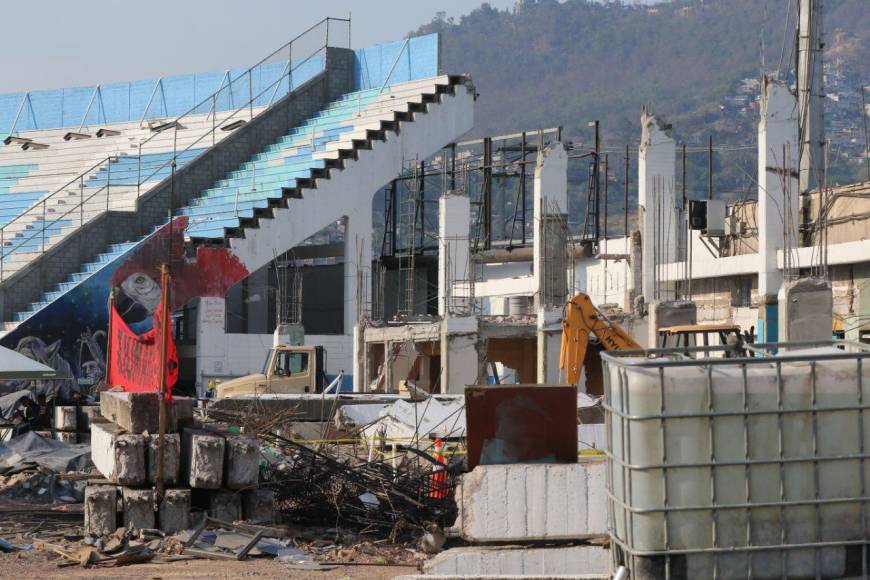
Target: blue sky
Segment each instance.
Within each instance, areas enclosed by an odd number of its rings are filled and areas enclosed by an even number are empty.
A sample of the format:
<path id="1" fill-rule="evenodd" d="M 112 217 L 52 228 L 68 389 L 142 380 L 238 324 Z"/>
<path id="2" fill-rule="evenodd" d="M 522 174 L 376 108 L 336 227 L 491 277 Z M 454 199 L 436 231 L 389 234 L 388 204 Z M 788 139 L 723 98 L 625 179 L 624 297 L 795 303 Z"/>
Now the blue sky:
<path id="1" fill-rule="evenodd" d="M 0 93 L 97 84 L 251 65 L 324 16 L 346 17 L 350 11 L 352 18 L 352 44 L 357 47 L 398 39 L 431 19 L 439 10 L 458 17 L 480 5 L 480 0 L 316 0 L 34 0 L 5 2 L 2 11 L 7 31 L 7 45 L 0 58 Z M 515 0 L 488 0 L 493 7 L 512 8 Z"/>

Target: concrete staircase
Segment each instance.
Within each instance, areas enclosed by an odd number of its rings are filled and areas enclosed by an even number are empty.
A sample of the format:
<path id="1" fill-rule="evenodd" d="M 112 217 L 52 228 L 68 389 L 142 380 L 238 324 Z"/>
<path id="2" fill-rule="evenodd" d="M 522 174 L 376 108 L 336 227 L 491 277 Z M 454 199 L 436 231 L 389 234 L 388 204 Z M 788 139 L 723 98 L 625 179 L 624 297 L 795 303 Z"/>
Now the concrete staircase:
<path id="1" fill-rule="evenodd" d="M 442 76 L 370 90 L 346 93 L 232 169 L 198 193 L 184 199 L 176 211 L 190 220 L 185 236 L 191 246 L 228 246 L 250 273 L 273 260 L 275 251 L 283 252 L 310 237 L 329 224 L 361 207 L 370 210 L 372 195 L 400 171 L 404 160 L 428 158 L 472 128 L 475 91 L 466 77 Z M 39 325 L 39 312 L 53 302 L 64 298 L 97 272 L 116 265 L 145 238 L 141 234 L 131 239 L 108 243 L 65 278 L 47 286 L 38 298 L 10 315 L 7 307 L 1 336 L 13 333 L 22 323 Z M 95 179 L 110 179 L 99 171 Z"/>

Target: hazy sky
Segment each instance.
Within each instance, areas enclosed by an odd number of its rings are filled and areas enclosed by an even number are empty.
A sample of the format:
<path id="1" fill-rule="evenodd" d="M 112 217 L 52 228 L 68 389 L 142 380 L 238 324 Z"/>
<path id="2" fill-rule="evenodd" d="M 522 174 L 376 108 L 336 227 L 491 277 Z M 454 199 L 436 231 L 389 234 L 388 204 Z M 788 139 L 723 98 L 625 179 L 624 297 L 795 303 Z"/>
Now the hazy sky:
<path id="1" fill-rule="evenodd" d="M 2 13 L 8 34 L 6 46 L 0 57 L 0 93 L 84 85 L 149 78 L 189 72 L 202 72 L 250 65 L 325 16 L 345 17 L 352 13 L 352 43 L 354 48 L 401 38 L 442 11 L 454 16 L 465 14 L 481 4 L 481 0 L 76 0 L 29 0 L 3 3 Z M 488 0 L 492 6 L 500 8 L 512 7 L 515 0 Z"/>

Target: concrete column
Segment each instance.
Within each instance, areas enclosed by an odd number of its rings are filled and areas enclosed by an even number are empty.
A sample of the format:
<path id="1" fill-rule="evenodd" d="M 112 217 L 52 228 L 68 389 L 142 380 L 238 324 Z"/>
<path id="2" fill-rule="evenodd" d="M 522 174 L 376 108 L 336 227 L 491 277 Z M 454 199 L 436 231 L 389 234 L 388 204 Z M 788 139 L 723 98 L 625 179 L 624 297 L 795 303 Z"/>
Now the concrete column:
<path id="1" fill-rule="evenodd" d="M 556 276 L 560 274 L 548 272 L 548 249 L 545 244 L 547 232 L 552 230 L 548 226 L 550 218 L 558 217 L 567 214 L 567 154 L 562 142 L 554 142 L 538 153 L 534 177 L 533 201 L 534 221 L 534 239 L 533 262 L 535 301 L 535 309 L 539 311 L 542 306 L 556 306 L 560 308 L 565 304 L 552 304 L 552 298 L 544 295 L 549 275 Z M 567 280 L 567 271 L 562 271 L 561 276 Z"/>
<path id="2" fill-rule="evenodd" d="M 478 383 L 483 363 L 477 345 L 479 339 L 478 328 L 478 320 L 476 316 L 466 317 L 448 317 L 441 323 L 440 336 L 441 370 L 442 393 L 449 394 L 462 394 L 466 386 Z"/>
<path id="3" fill-rule="evenodd" d="M 438 287 L 438 314 L 442 317 L 452 314 L 468 314 L 470 306 L 468 298 L 468 281 L 472 279 L 468 230 L 470 221 L 470 199 L 466 196 L 450 193 L 446 193 L 439 198 Z"/>
<path id="4" fill-rule="evenodd" d="M 783 249 L 787 234 L 790 246 L 795 247 L 799 211 L 798 180 L 796 176 L 798 167 L 798 113 L 797 100 L 784 83 L 765 77 L 763 81 L 760 112 L 761 116 L 758 131 L 758 202 L 756 219 L 759 233 L 758 292 L 759 298 L 758 341 L 774 342 L 779 339 L 779 319 L 777 295 L 783 280 L 777 261 L 778 252 Z"/>
<path id="5" fill-rule="evenodd" d="M 538 154 L 534 179 L 534 241 L 533 260 L 535 309 L 537 316 L 537 363 L 536 376 L 539 383 L 557 383 L 559 374 L 559 352 L 561 337 L 561 318 L 568 291 L 567 261 L 558 259 L 564 252 L 567 241 L 557 225 L 558 221 L 567 215 L 567 154 L 562 143 L 556 141 Z"/>
<path id="6" fill-rule="evenodd" d="M 797 101 L 784 83 L 765 78 L 762 85 L 761 108 L 761 117 L 758 130 L 758 199 L 759 275 L 758 290 L 760 300 L 764 303 L 774 302 L 783 279 L 777 263 L 777 253 L 783 249 L 787 223 L 789 245 L 795 247 L 799 210 L 798 181 L 796 177 L 798 149 Z"/>
<path id="7" fill-rule="evenodd" d="M 224 298 L 216 297 L 204 297 L 199 299 L 199 306 L 197 310 L 196 333 L 196 383 L 199 393 L 203 395 L 209 377 L 226 375 L 232 370 L 227 367 L 228 347 L 225 332 L 226 303 Z"/>
<path id="8" fill-rule="evenodd" d="M 345 217 L 345 227 L 344 258 L 345 262 L 344 289 L 344 334 L 352 335 L 357 324 L 358 312 L 358 283 L 361 273 L 366 284 L 370 283 L 371 261 L 372 212 L 370 203 L 349 212 Z M 362 296 L 366 297 L 368 293 L 364 292 Z"/>
<path id="9" fill-rule="evenodd" d="M 644 110 L 641 117 L 642 135 L 639 151 L 639 223 L 642 239 L 642 294 L 647 303 L 659 300 L 671 300 L 675 298 L 672 284 L 669 288 L 661 284 L 657 292 L 655 281 L 655 265 L 673 262 L 676 258 L 676 237 L 678 224 L 675 191 L 675 142 L 671 135 L 671 126 L 656 116 Z"/>

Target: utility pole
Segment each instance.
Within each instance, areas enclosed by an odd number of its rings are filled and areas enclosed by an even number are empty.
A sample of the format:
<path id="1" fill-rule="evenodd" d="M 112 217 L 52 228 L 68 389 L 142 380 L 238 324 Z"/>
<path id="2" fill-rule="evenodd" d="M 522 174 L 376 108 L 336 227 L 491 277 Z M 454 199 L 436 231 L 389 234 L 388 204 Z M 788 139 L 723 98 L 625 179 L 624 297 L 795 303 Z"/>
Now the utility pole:
<path id="1" fill-rule="evenodd" d="M 822 42 L 823 24 L 823 11 L 822 0 L 799 0 L 797 39 L 797 81 L 799 124 L 799 189 L 801 194 L 807 193 L 812 189 L 821 185 L 824 160 L 824 111 Z"/>

